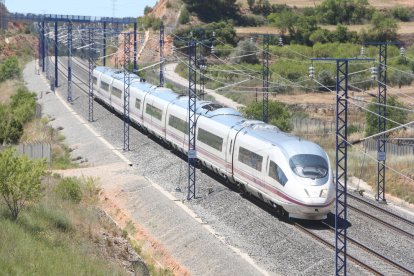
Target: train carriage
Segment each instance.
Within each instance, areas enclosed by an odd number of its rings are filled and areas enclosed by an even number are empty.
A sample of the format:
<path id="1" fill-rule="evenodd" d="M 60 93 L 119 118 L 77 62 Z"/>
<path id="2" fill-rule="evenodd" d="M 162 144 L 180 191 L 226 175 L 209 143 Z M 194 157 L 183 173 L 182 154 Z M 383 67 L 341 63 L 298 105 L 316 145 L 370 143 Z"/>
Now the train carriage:
<path id="1" fill-rule="evenodd" d="M 288 134 L 281 131 L 276 127 L 254 120 L 246 120 L 238 111 L 207 101 L 197 101 L 196 110 L 196 140 L 197 158 L 205 166 L 219 174 L 261 200 L 284 212 L 288 212 L 290 217 L 316 220 L 324 219 L 332 207 L 335 195 L 335 190 L 329 158 L 322 148 L 316 144 Z M 131 118 L 143 127 L 169 144 L 186 154 L 188 150 L 188 97 L 177 95 L 169 89 L 156 87 L 144 82 L 131 85 L 130 104 Z M 123 112 L 123 82 L 118 71 L 99 66 L 94 71 L 98 88 L 97 97 L 106 102 L 122 115 Z"/>

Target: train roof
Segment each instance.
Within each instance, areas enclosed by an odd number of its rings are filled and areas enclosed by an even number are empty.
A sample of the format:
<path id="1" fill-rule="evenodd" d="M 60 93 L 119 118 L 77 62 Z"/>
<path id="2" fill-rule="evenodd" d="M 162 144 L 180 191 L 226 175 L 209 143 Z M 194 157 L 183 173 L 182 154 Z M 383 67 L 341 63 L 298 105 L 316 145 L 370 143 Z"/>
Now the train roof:
<path id="1" fill-rule="evenodd" d="M 317 144 L 312 142 L 293 135 L 279 130 L 277 127 L 262 122 L 257 124 L 249 126 L 246 131 L 246 134 L 266 141 L 277 147 L 283 151 L 287 158 L 291 157 L 298 154 L 313 154 L 325 157 L 326 155 L 325 151 Z"/>
<path id="2" fill-rule="evenodd" d="M 131 76 L 131 87 L 137 88 L 143 91 L 150 92 L 151 89 L 155 89 L 157 87 L 156 86 L 146 82 L 142 82 L 140 81 L 140 77 L 135 74 L 131 73 L 130 78 Z M 99 66 L 95 68 L 95 70 L 113 78 L 123 81 L 124 77 L 124 75 L 123 70 L 119 69 L 115 69 L 107 67 L 101 66 Z"/>

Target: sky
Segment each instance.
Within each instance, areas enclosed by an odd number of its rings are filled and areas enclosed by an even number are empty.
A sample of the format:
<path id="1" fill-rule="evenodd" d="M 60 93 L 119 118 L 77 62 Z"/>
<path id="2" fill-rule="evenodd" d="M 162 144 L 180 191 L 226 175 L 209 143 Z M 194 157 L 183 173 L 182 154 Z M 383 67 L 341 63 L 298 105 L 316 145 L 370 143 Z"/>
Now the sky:
<path id="1" fill-rule="evenodd" d="M 154 6 L 157 0 L 5 0 L 6 6 L 10 12 L 45 14 L 79 15 L 92 16 L 113 16 L 113 2 L 115 2 L 115 17 L 133 17 L 142 16 L 145 6 Z"/>

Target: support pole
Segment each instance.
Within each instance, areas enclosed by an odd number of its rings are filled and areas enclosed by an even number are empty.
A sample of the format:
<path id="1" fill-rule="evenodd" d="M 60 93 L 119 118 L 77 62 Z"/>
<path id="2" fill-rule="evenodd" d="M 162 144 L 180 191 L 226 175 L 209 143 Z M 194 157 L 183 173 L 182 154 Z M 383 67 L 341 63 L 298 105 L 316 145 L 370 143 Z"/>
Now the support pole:
<path id="1" fill-rule="evenodd" d="M 130 76 L 130 72 L 128 71 L 128 67 L 130 63 L 130 48 L 131 33 L 124 33 L 124 58 L 123 62 L 124 76 L 124 110 L 123 114 L 124 124 L 124 133 L 123 139 L 124 137 L 123 150 L 128 152 L 130 149 L 129 141 L 130 139 L 129 135 L 130 121 L 130 85 L 131 81 Z"/>
<path id="2" fill-rule="evenodd" d="M 55 31 L 54 35 L 54 42 L 55 66 L 55 81 L 54 86 L 57 87 L 58 87 L 58 50 L 59 52 L 58 45 L 58 23 L 59 22 L 55 21 L 54 30 Z"/>
<path id="3" fill-rule="evenodd" d="M 40 22 L 39 21 L 37 25 L 38 35 L 38 56 L 37 54 L 38 60 L 38 64 L 39 68 L 42 67 L 42 46 L 43 42 L 42 33 L 42 27 Z M 35 55 L 35 59 L 36 61 L 36 57 Z"/>
<path id="4" fill-rule="evenodd" d="M 46 77 L 49 81 L 50 79 L 50 66 L 49 49 L 49 33 L 50 31 L 49 24 L 46 29 L 45 42 L 45 65 Z"/>
<path id="5" fill-rule="evenodd" d="M 43 20 L 41 23 L 41 38 L 42 36 L 41 43 L 41 57 L 42 61 L 41 62 L 42 68 L 42 72 L 45 72 L 45 38 L 45 23 Z M 40 60 L 40 57 L 39 58 Z"/>
<path id="6" fill-rule="evenodd" d="M 68 75 L 67 82 L 68 80 L 67 89 L 67 100 L 68 102 L 72 102 L 72 31 L 73 25 L 71 21 L 69 21 L 68 24 L 67 36 L 68 42 L 67 40 L 68 54 Z"/>
<path id="7" fill-rule="evenodd" d="M 195 184 L 196 186 L 196 169 L 195 167 L 197 158 L 196 149 L 196 139 L 195 135 L 196 127 L 196 102 L 197 96 L 196 83 L 197 79 L 196 66 L 197 54 L 195 41 L 191 40 L 188 44 L 189 54 L 188 52 L 189 60 L 189 88 L 188 92 L 189 100 L 188 105 L 189 115 L 188 120 L 189 124 L 188 153 L 188 189 L 187 200 L 195 199 L 196 195 Z"/>
<path id="8" fill-rule="evenodd" d="M 263 122 L 268 123 L 268 103 L 269 81 L 269 35 L 264 35 L 263 38 L 263 62 L 262 69 L 263 89 L 263 93 L 262 112 L 262 118 Z"/>
<path id="9" fill-rule="evenodd" d="M 133 37 L 134 39 L 133 44 L 133 48 L 134 52 L 133 54 L 134 64 L 133 71 L 135 74 L 138 70 L 137 57 L 137 22 L 134 22 L 134 32 Z"/>
<path id="10" fill-rule="evenodd" d="M 346 275 L 347 251 L 347 228 L 348 224 L 347 219 L 347 173 L 348 125 L 348 80 L 349 72 L 348 67 L 349 61 L 373 61 L 373 59 L 361 58 L 363 59 L 353 58 L 343 58 L 339 59 L 333 58 L 315 58 L 311 60 L 336 61 L 336 138 L 335 179 L 336 188 L 335 209 L 335 275 Z"/>
<path id="11" fill-rule="evenodd" d="M 160 51 L 160 68 L 159 77 L 160 87 L 164 87 L 165 80 L 164 77 L 164 27 L 163 23 L 161 23 L 160 28 L 160 39 L 159 43 Z"/>
<path id="12" fill-rule="evenodd" d="M 336 271 L 336 275 L 346 275 L 347 227 L 347 149 L 348 119 L 348 60 L 337 60 L 336 106 L 336 179 L 336 196 L 335 223 L 336 245 L 335 243 L 336 257 L 335 263 Z"/>
<path id="13" fill-rule="evenodd" d="M 89 80 L 88 83 L 89 90 L 88 97 L 88 112 L 89 110 L 88 117 L 88 121 L 93 123 L 94 119 L 94 107 L 93 109 L 94 101 L 93 79 L 94 59 L 93 45 L 94 39 L 94 33 L 93 29 L 89 28 L 88 31 L 88 61 Z"/>
<path id="14" fill-rule="evenodd" d="M 107 44 L 106 46 L 107 42 L 107 38 L 106 31 L 107 23 L 105 22 L 103 22 L 103 66 L 106 66 L 106 60 Z"/>
<path id="15" fill-rule="evenodd" d="M 379 55 L 378 78 L 378 133 L 383 133 L 386 129 L 386 111 L 387 83 L 387 44 L 379 44 Z M 376 200 L 379 201 L 386 202 L 385 195 L 385 176 L 386 148 L 386 134 L 383 134 L 378 137 L 377 144 L 377 191 Z"/>

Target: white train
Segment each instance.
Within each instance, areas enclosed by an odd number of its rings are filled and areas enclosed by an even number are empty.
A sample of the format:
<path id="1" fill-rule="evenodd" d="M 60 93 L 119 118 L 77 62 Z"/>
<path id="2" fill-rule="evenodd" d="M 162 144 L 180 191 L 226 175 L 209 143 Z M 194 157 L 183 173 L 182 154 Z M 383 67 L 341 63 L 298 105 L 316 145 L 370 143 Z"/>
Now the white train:
<path id="1" fill-rule="evenodd" d="M 198 160 L 205 166 L 219 174 L 246 192 L 255 196 L 293 218 L 316 220 L 324 219 L 331 209 L 335 198 L 335 188 L 333 182 L 333 177 L 328 156 L 322 148 L 316 144 L 288 134 L 281 131 L 276 127 L 264 123 L 260 121 L 246 119 L 237 111 L 209 101 L 197 101 L 196 146 Z M 135 79 L 131 86 L 130 93 L 130 116 L 131 120 L 178 150 L 186 153 L 188 149 L 188 97 L 178 95 L 169 89 L 157 87 L 145 82 L 137 81 L 138 77 L 134 75 Z M 123 91 L 124 85 L 122 72 L 105 67 L 97 67 L 93 73 L 93 78 L 96 96 L 103 102 L 122 114 L 123 110 Z"/>

